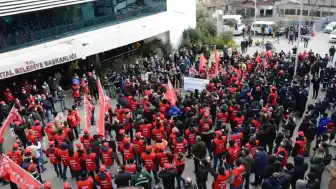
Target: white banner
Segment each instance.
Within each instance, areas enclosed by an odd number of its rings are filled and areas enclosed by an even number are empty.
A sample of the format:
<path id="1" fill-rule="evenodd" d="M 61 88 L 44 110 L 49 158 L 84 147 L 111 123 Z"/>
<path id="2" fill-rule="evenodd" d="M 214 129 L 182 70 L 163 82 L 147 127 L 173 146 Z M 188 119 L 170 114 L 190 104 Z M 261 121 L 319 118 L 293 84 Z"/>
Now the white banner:
<path id="1" fill-rule="evenodd" d="M 193 90 L 198 89 L 198 91 L 201 91 L 207 87 L 205 86 L 209 84 L 209 80 L 205 79 L 193 78 L 189 77 L 185 77 L 183 78 L 184 82 L 184 90 L 191 91 L 195 91 Z"/>

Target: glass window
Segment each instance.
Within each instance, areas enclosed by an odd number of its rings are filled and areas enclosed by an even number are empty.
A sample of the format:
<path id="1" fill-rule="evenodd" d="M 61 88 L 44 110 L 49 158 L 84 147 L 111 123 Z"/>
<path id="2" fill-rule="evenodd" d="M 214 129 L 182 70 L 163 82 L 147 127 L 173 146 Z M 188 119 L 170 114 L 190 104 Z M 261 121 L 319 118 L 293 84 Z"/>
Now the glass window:
<path id="1" fill-rule="evenodd" d="M 2 52 L 10 50 L 46 40 L 53 39 L 57 36 L 61 36 L 70 32 L 78 32 L 88 27 L 100 27 L 101 24 L 111 24 L 118 23 L 132 19 L 150 15 L 168 10 L 166 0 L 157 0 L 153 1 L 149 0 L 99 0 L 91 2 L 73 5 L 38 11 L 3 17 L 0 18 L 0 52 Z"/>

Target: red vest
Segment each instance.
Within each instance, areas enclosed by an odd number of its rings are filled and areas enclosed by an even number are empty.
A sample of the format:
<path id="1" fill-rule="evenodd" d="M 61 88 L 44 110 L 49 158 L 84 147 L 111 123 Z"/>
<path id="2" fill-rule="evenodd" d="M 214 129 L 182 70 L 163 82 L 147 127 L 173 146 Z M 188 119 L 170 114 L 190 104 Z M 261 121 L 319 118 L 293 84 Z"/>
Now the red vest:
<path id="1" fill-rule="evenodd" d="M 138 139 L 140 140 L 135 139 L 133 143 L 134 143 L 136 151 L 137 154 L 139 155 L 143 153 L 144 151 L 145 145 L 145 141 L 142 139 Z"/>
<path id="2" fill-rule="evenodd" d="M 222 136 L 220 140 L 218 137 L 217 137 L 213 139 L 213 141 L 216 147 L 215 148 L 214 152 L 218 155 L 219 155 L 223 154 L 226 150 L 226 137 L 224 136 Z"/>
<path id="3" fill-rule="evenodd" d="M 60 147 L 61 143 L 65 142 L 66 135 L 64 133 L 60 135 L 56 134 L 54 137 L 55 141 L 56 139 L 58 143 L 58 147 Z"/>
<path id="4" fill-rule="evenodd" d="M 247 143 L 245 146 L 249 149 L 251 154 L 252 154 L 254 158 L 256 157 L 256 153 L 257 147 L 259 143 L 258 139 L 257 141 L 256 139 L 256 145 L 254 146 L 250 145 L 252 144 Z"/>
<path id="5" fill-rule="evenodd" d="M 174 153 L 178 153 L 180 152 L 185 153 L 186 149 L 186 147 L 187 143 L 185 139 L 184 138 L 182 142 L 177 142 L 175 139 L 173 143 L 174 145 Z"/>
<path id="6" fill-rule="evenodd" d="M 43 136 L 43 130 L 42 126 L 32 126 L 31 128 L 35 133 L 36 137 L 37 136 L 39 140 L 42 140 Z"/>
<path id="7" fill-rule="evenodd" d="M 242 133 L 239 133 L 231 135 L 232 142 L 233 140 L 236 144 L 237 142 L 237 144 L 240 148 L 242 144 L 243 134 Z"/>
<path id="8" fill-rule="evenodd" d="M 114 188 L 112 186 L 112 177 L 110 173 L 109 172 L 105 173 L 107 174 L 105 178 L 106 179 L 102 179 L 98 177 L 100 176 L 96 175 L 95 179 L 98 184 L 99 184 L 100 188 L 101 189 L 110 189 Z"/>
<path id="9" fill-rule="evenodd" d="M 152 132 L 155 140 L 159 139 L 157 138 L 166 139 L 165 134 L 165 132 L 164 127 L 160 127 L 159 129 L 155 128 L 154 128 Z"/>
<path id="10" fill-rule="evenodd" d="M 21 151 L 17 150 L 15 151 L 8 151 L 8 157 L 13 161 L 19 165 L 21 165 L 23 160 Z"/>
<path id="11" fill-rule="evenodd" d="M 97 166 L 96 163 L 96 155 L 95 153 L 91 153 L 89 154 L 85 154 L 85 158 L 86 168 L 88 171 L 92 171 L 96 170 Z"/>
<path id="12" fill-rule="evenodd" d="M 142 136 L 143 136 L 147 139 L 150 139 L 152 135 L 152 130 L 151 132 L 152 126 L 151 124 L 147 124 L 142 126 L 141 125 L 140 129 Z"/>
<path id="13" fill-rule="evenodd" d="M 112 166 L 114 161 L 113 160 L 113 151 L 110 147 L 107 152 L 105 152 L 102 150 L 100 150 L 101 157 L 103 161 L 103 164 L 106 166 Z"/>
<path id="14" fill-rule="evenodd" d="M 155 159 L 156 157 L 155 152 L 154 154 L 153 152 L 149 154 L 145 153 L 142 154 L 141 157 L 144 163 L 144 167 L 145 167 L 147 171 L 150 171 L 155 169 Z"/>
<path id="15" fill-rule="evenodd" d="M 58 155 L 61 159 L 62 164 L 66 166 L 69 166 L 70 165 L 69 158 L 69 153 L 67 149 L 65 150 L 63 150 L 59 149 L 57 153 Z"/>
<path id="16" fill-rule="evenodd" d="M 196 142 L 196 134 L 198 133 L 198 129 L 196 127 L 194 131 L 195 132 L 190 132 L 190 131 L 188 128 L 186 131 L 186 136 L 188 144 L 195 144 Z"/>
<path id="17" fill-rule="evenodd" d="M 58 164 L 60 163 L 60 159 L 57 154 L 57 149 L 53 147 L 51 147 L 46 150 L 46 155 L 48 156 L 51 163 L 52 164 Z"/>
<path id="18" fill-rule="evenodd" d="M 282 157 L 283 159 L 280 164 L 281 166 L 285 166 L 287 164 L 288 156 L 288 151 L 284 148 L 281 146 L 278 148 L 278 150 L 276 154 L 278 156 L 280 156 L 280 153 L 283 152 L 285 153 L 285 157 Z"/>
<path id="19" fill-rule="evenodd" d="M 217 178 L 214 181 L 212 187 L 213 185 L 213 189 L 226 189 L 227 183 L 230 178 L 231 175 L 229 171 L 226 170 L 225 173 L 225 175 L 218 174 Z"/>
<path id="20" fill-rule="evenodd" d="M 221 120 L 225 123 L 228 123 L 228 114 L 226 111 L 225 113 L 219 112 L 217 115 L 217 119 L 220 120 Z"/>
<path id="21" fill-rule="evenodd" d="M 77 185 L 78 189 L 92 189 L 94 188 L 94 184 L 93 179 L 89 177 L 90 178 L 88 178 L 85 180 L 84 181 L 82 180 L 77 181 Z"/>
<path id="22" fill-rule="evenodd" d="M 130 173 L 133 174 L 136 172 L 136 165 L 134 164 L 130 165 L 125 165 L 125 171 Z"/>
<path id="23" fill-rule="evenodd" d="M 306 149 L 306 139 L 302 140 L 296 140 L 296 143 L 299 147 L 298 154 L 304 157 Z"/>
<path id="24" fill-rule="evenodd" d="M 134 160 L 135 156 L 134 158 L 134 145 L 132 144 L 131 143 L 127 149 L 124 145 L 124 144 L 120 147 L 122 147 L 121 151 L 123 152 L 123 156 L 125 161 Z"/>
<path id="25" fill-rule="evenodd" d="M 80 171 L 82 168 L 80 162 L 80 157 L 79 159 L 78 154 L 75 154 L 71 157 L 69 157 L 70 166 L 71 170 L 76 171 Z"/>
<path id="26" fill-rule="evenodd" d="M 161 169 L 162 168 L 163 168 L 165 163 L 169 163 L 168 157 L 166 153 L 160 152 L 158 154 L 157 152 L 157 157 L 159 161 Z"/>
<path id="27" fill-rule="evenodd" d="M 234 174 L 234 180 L 232 184 L 234 187 L 238 187 L 242 185 L 244 181 L 244 177 L 243 177 L 245 173 L 246 170 L 244 166 L 242 165 L 238 166 L 240 167 L 235 167 L 232 171 L 233 176 Z"/>
<path id="28" fill-rule="evenodd" d="M 91 148 L 91 143 L 93 139 L 92 136 L 88 136 L 88 138 L 84 138 L 84 136 L 82 136 L 81 135 L 80 140 L 84 147 L 84 148 L 88 149 L 86 148 Z"/>
<path id="29" fill-rule="evenodd" d="M 229 146 L 227 150 L 228 150 L 229 157 L 228 159 L 228 163 L 231 165 L 233 165 L 234 161 L 237 160 L 239 156 L 240 150 L 239 146 L 236 144 L 232 147 Z"/>

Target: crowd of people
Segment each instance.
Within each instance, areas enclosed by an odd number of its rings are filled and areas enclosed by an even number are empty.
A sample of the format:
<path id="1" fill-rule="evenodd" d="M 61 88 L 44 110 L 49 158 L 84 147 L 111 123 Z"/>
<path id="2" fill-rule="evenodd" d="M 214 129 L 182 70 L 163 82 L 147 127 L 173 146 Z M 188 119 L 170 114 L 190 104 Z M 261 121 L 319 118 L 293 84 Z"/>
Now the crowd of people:
<path id="1" fill-rule="evenodd" d="M 45 189 L 52 188 L 51 183 L 43 179 L 47 160 L 54 168 L 55 175 L 64 181 L 64 189 L 74 188 L 67 181 L 72 178 L 76 180 L 77 188 L 82 189 L 86 188 L 93 189 L 98 187 L 108 189 L 132 186 L 146 188 L 165 188 L 206 189 L 208 180 L 212 180 L 212 189 L 248 189 L 250 185 L 259 186 L 263 189 L 321 189 L 322 174 L 332 160 L 331 141 L 335 140 L 336 112 L 333 105 L 336 99 L 335 68 L 326 65 L 331 60 L 313 52 L 300 52 L 297 72 L 294 71 L 294 56 L 296 52 L 257 52 L 251 56 L 244 56 L 234 49 L 230 55 L 226 47 L 219 60 L 212 62 L 209 50 L 205 50 L 204 54 L 207 61 L 203 65 L 195 58 L 196 52 L 192 49 L 184 48 L 169 57 L 167 64 L 161 64 L 156 56 L 141 64 L 151 73 L 148 80 L 141 76 L 137 66 L 122 77 L 116 106 L 105 111 L 105 135 L 94 134 L 86 128 L 82 135 L 79 128 L 84 128 L 83 118 L 77 110 L 82 104 L 83 94 L 93 104 L 99 99 L 98 90 L 98 78 L 93 71 L 80 79 L 76 74 L 72 81 L 72 96 L 75 104 L 70 109 L 64 105 L 65 92 L 58 86 L 50 88 L 46 82 L 39 88 L 27 84 L 17 94 L 8 86 L 4 92 L 5 100 L 0 102 L 1 119 L 6 119 L 13 105 L 23 118 L 14 120 L 11 124 L 17 139 L 10 151 L 3 151 L 4 140 L 0 140 L 1 151 L 44 185 Z M 203 91 L 178 92 L 185 73 L 211 80 Z M 186 162 L 190 157 L 194 162 L 195 181 L 185 174 Z M 10 184 L 11 189 L 18 188 L 17 183 L 12 182 L 8 175 L 2 175 L 2 182 Z M 315 103 L 308 105 L 309 88 L 313 84 Z M 168 96 L 170 81 L 176 88 L 176 99 Z M 329 189 L 335 189 L 336 168 L 329 185 Z M 61 114 L 55 110 L 54 105 L 57 101 L 61 102 Z M 326 92 L 324 96 L 318 96 L 321 84 Z M 42 145 L 45 137 L 48 141 L 48 146 Z M 117 171 L 112 168 L 115 162 L 119 167 Z M 95 120 L 93 115 L 90 123 L 95 126 Z M 310 157 L 310 167 L 304 157 Z M 301 124 L 295 121 L 299 118 L 303 118 Z M 328 114 L 330 108 L 332 113 Z"/>

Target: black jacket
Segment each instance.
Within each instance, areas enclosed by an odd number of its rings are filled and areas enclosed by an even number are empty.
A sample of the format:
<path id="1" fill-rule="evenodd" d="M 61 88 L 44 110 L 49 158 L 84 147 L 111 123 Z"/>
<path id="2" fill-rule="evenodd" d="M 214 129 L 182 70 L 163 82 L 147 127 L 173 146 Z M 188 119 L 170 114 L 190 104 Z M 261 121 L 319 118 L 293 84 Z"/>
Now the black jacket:
<path id="1" fill-rule="evenodd" d="M 280 174 L 280 176 L 279 180 L 280 184 L 282 187 L 282 189 L 289 189 L 290 187 L 291 182 L 293 177 L 294 172 L 293 168 L 292 170 L 288 170 L 287 169 L 283 170 Z"/>
<path id="2" fill-rule="evenodd" d="M 171 168 L 173 169 L 164 170 L 160 171 L 158 175 L 158 177 L 162 179 L 163 183 L 164 189 L 171 189 L 175 188 L 175 178 L 177 175 L 175 168 Z"/>
<path id="3" fill-rule="evenodd" d="M 114 179 L 114 183 L 116 184 L 118 188 L 130 186 L 131 174 L 127 172 L 120 172 L 116 174 Z"/>
<path id="4" fill-rule="evenodd" d="M 280 163 L 276 162 L 272 162 L 274 163 L 268 164 L 265 168 L 264 179 L 269 178 L 271 177 L 273 173 L 278 172 L 280 172 L 281 168 Z"/>

